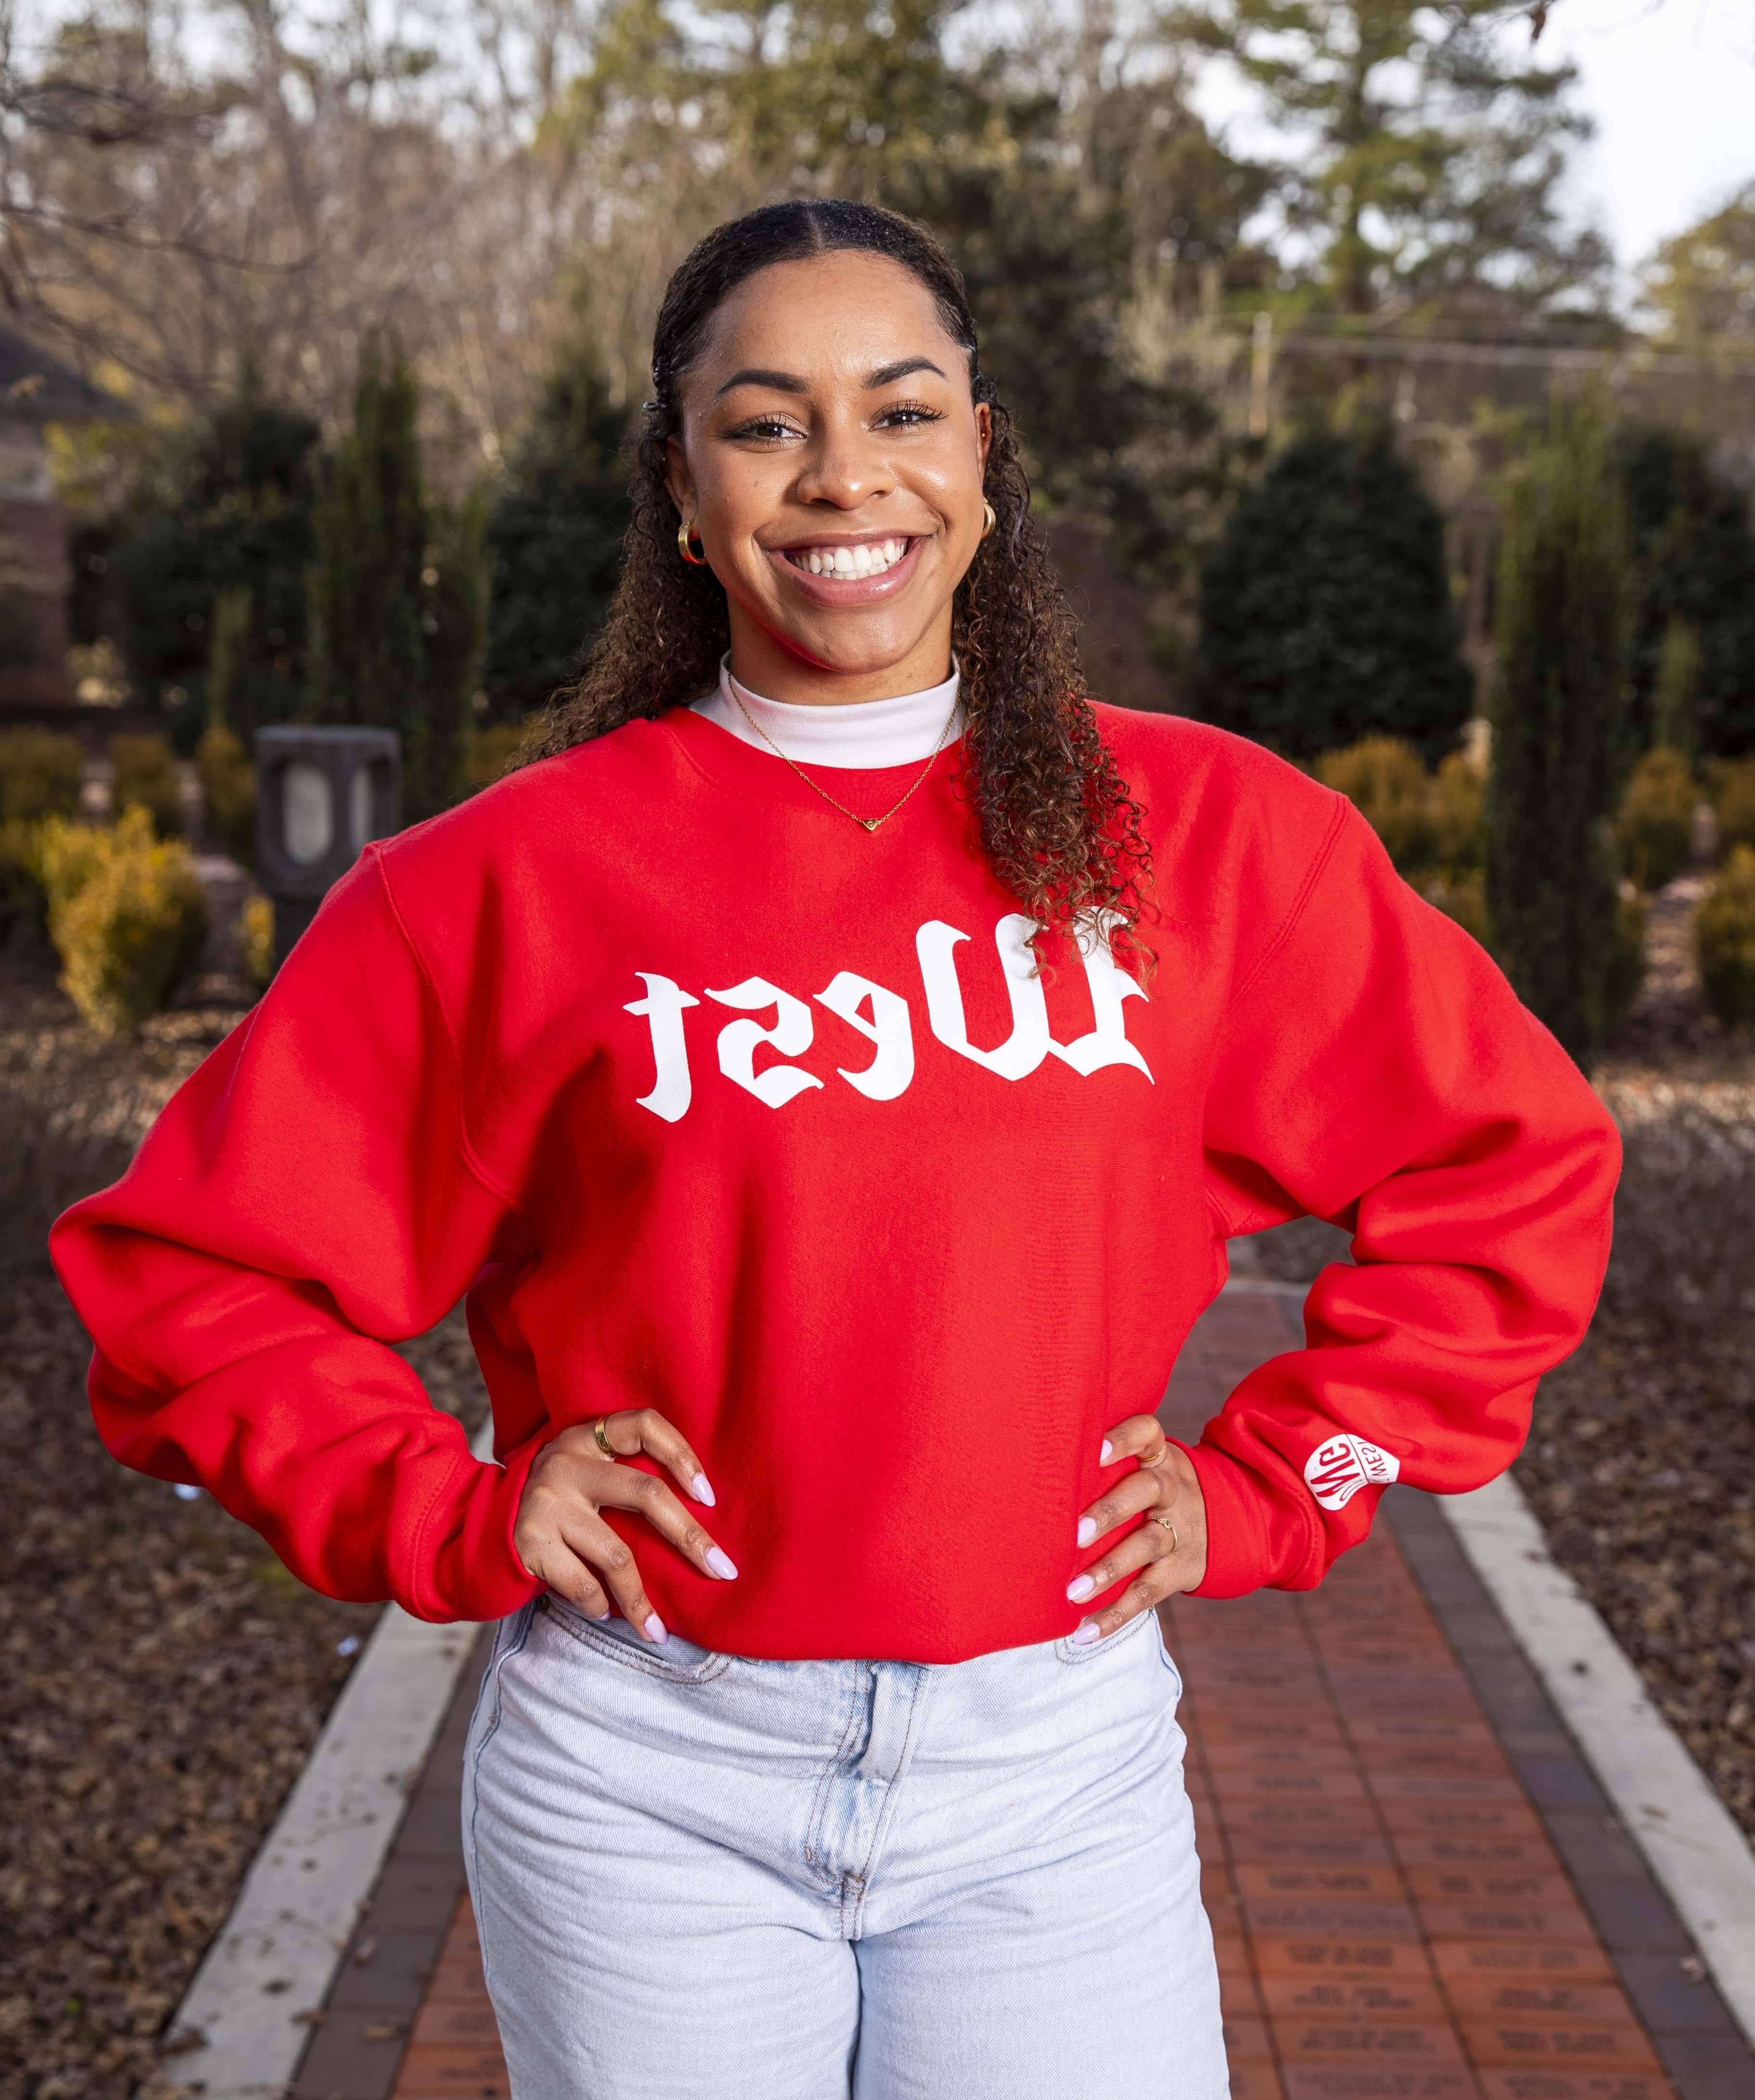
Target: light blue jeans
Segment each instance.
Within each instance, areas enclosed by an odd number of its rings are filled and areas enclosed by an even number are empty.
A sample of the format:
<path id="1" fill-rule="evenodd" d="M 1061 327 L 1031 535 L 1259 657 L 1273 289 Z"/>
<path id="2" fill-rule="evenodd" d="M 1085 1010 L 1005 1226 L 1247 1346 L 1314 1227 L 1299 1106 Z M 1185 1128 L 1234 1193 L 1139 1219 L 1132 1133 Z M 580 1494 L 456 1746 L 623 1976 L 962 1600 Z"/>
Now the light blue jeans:
<path id="1" fill-rule="evenodd" d="M 551 1596 L 502 1622 L 470 1732 L 463 1806 L 466 1854 L 488 1984 L 516 2100 L 1224 2100 L 1228 2092 L 1213 1944 L 1204 1910 L 1175 1706 L 1181 1687 L 1152 1612 L 1090 1648 L 1062 1640 L 948 1665 L 749 1660 L 703 1649 L 676 1635 L 655 1650 L 618 1619 L 597 1624 Z"/>

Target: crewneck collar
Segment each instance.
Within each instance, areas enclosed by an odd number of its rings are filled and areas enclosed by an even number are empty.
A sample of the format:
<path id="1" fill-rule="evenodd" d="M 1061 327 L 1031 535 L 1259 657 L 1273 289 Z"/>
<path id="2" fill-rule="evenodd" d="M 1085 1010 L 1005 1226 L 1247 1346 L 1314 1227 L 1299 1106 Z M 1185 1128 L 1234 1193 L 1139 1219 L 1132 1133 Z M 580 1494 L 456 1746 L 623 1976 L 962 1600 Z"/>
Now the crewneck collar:
<path id="1" fill-rule="evenodd" d="M 878 770 L 923 762 L 962 735 L 964 711 L 957 703 L 960 677 L 955 667 L 947 681 L 921 691 L 867 702 L 829 705 L 780 703 L 756 694 L 731 677 L 728 655 L 722 660 L 718 686 L 692 707 L 694 711 L 751 747 L 774 757 L 777 751 L 793 761 L 850 770 Z M 946 721 L 954 706 L 957 712 L 947 732 Z"/>

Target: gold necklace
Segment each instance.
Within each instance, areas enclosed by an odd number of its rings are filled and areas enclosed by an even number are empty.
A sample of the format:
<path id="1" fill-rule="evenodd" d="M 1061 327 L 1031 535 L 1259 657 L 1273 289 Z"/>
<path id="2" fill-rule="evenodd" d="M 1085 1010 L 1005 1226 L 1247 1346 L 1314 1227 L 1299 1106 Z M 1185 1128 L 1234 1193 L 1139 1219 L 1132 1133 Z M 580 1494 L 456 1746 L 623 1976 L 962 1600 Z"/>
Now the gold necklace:
<path id="1" fill-rule="evenodd" d="M 727 681 L 732 696 L 745 719 L 775 753 L 810 788 L 837 810 L 872 833 L 899 812 L 924 783 L 944 747 L 957 713 L 959 699 L 955 697 L 939 737 L 922 771 L 891 807 L 877 817 L 864 817 L 847 808 L 816 782 L 782 750 L 745 705 L 735 686 Z"/>

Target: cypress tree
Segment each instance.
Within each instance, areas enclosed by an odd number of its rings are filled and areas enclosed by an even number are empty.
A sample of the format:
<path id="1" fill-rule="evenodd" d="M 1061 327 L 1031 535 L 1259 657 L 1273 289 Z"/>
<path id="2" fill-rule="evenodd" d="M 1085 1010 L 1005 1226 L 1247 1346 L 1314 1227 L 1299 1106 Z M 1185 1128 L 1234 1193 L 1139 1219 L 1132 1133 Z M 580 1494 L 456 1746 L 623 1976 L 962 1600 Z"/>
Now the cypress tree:
<path id="1" fill-rule="evenodd" d="M 396 339 L 370 337 L 363 344 L 351 428 L 338 448 L 314 515 L 316 554 L 309 582 L 309 717 L 315 721 L 390 726 L 402 739 L 403 815 L 413 822 L 450 805 L 462 791 L 466 733 L 480 648 L 483 561 L 480 522 L 462 523 L 427 504 L 418 434 L 418 386 Z"/>
<path id="2" fill-rule="evenodd" d="M 1614 1017 L 1626 969 L 1611 823 L 1627 761 L 1631 597 L 1627 529 L 1620 486 L 1601 420 L 1586 409 L 1563 417 L 1510 490 L 1499 569 L 1492 695 L 1493 758 L 1488 792 L 1487 896 L 1497 951 L 1518 995 L 1580 1063 L 1589 1066 Z"/>

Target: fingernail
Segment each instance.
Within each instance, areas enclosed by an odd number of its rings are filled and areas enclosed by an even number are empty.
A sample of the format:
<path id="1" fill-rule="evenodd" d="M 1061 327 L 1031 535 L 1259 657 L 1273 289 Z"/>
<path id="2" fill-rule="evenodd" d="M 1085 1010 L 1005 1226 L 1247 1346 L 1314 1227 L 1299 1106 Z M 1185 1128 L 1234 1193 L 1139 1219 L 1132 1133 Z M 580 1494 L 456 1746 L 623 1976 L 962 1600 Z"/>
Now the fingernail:
<path id="1" fill-rule="evenodd" d="M 649 1615 L 644 1622 L 644 1631 L 648 1638 L 656 1643 L 661 1644 L 668 1640 L 668 1632 L 661 1619 L 655 1612 Z"/>
<path id="2" fill-rule="evenodd" d="M 1093 1644 L 1099 1637 L 1099 1629 L 1095 1621 L 1086 1621 L 1081 1623 L 1071 1636 L 1071 1644 L 1081 1646 Z"/>
<path id="3" fill-rule="evenodd" d="M 1077 1577 L 1068 1585 L 1066 1594 L 1070 1601 L 1080 1602 L 1092 1594 L 1095 1587 L 1093 1577 L 1086 1573 Z"/>
<path id="4" fill-rule="evenodd" d="M 1096 1528 L 1094 1520 L 1086 1516 L 1080 1518 L 1076 1534 L 1076 1543 L 1081 1548 L 1093 1542 L 1096 1535 Z"/>
<path id="5" fill-rule="evenodd" d="M 713 1490 L 704 1473 L 696 1471 L 692 1481 L 692 1493 L 694 1499 L 709 1507 L 716 1507 L 716 1498 Z"/>
<path id="6" fill-rule="evenodd" d="M 1106 1465 L 1112 1462 L 1112 1446 L 1109 1439 L 1106 1438 L 1102 1442 L 1100 1451 L 1100 1463 Z"/>
<path id="7" fill-rule="evenodd" d="M 609 1619 L 613 1616 L 613 1608 L 611 1607 L 600 1614 L 595 1615 L 597 1622 L 602 1622 Z"/>
<path id="8" fill-rule="evenodd" d="M 736 1578 L 739 1570 L 720 1547 L 714 1546 L 709 1549 L 704 1557 L 708 1566 L 715 1575 L 724 1580 L 732 1580 Z"/>

